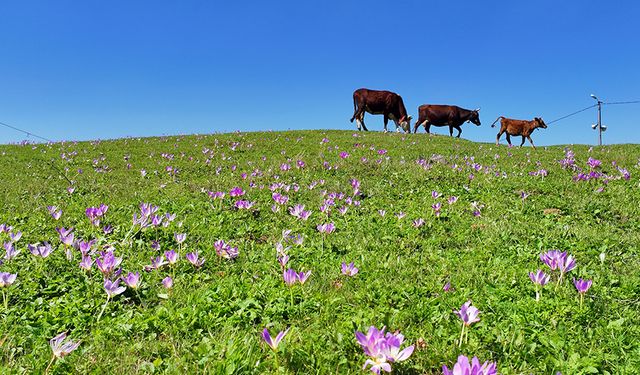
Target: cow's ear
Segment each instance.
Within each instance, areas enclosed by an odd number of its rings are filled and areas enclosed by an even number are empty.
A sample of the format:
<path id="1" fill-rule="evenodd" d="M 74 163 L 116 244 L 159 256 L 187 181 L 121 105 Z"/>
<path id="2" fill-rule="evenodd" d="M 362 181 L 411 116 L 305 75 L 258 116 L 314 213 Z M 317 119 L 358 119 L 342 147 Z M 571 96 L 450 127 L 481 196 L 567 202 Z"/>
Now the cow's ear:
<path id="1" fill-rule="evenodd" d="M 410 115 L 407 116 L 407 121 L 410 121 L 412 118 L 412 116 Z"/>
<path id="2" fill-rule="evenodd" d="M 479 106 L 478 108 L 473 111 L 475 112 L 479 112 L 481 108 Z"/>

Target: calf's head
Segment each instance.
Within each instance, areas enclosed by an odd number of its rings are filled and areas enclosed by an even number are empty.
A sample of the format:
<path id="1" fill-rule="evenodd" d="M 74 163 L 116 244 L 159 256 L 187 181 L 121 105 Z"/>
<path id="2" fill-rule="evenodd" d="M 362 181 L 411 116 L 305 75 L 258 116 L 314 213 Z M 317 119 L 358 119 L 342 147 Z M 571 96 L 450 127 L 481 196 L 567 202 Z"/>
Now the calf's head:
<path id="1" fill-rule="evenodd" d="M 536 127 L 545 129 L 547 126 L 544 122 L 542 118 L 540 118 L 536 117 L 535 119 L 534 117 L 535 124 L 536 122 Z"/>

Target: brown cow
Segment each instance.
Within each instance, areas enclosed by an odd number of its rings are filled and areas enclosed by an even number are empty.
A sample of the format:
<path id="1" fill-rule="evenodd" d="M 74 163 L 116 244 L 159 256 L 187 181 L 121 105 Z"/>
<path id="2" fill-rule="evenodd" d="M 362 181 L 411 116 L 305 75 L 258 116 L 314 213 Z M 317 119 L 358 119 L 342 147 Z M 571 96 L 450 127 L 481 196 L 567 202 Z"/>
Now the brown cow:
<path id="1" fill-rule="evenodd" d="M 414 133 L 416 133 L 420 125 L 424 125 L 426 132 L 430 134 L 430 126 L 449 126 L 450 136 L 453 136 L 453 130 L 454 128 L 458 130 L 457 138 L 459 138 L 461 134 L 461 125 L 468 121 L 480 127 L 481 123 L 479 117 L 479 109 L 473 110 L 468 110 L 457 106 L 449 105 L 420 105 L 418 109 L 418 119 L 414 126 Z"/>
<path id="2" fill-rule="evenodd" d="M 530 136 L 535 129 L 540 128 L 547 128 L 547 126 L 541 118 L 535 117 L 532 121 L 511 119 L 499 116 L 490 127 L 495 127 L 496 122 L 501 121 L 501 127 L 496 139 L 496 145 L 499 145 L 499 140 L 502 134 L 506 132 L 506 138 L 510 146 L 511 142 L 510 136 L 522 136 L 521 147 L 527 138 L 535 150 L 535 146 Z"/>
<path id="3" fill-rule="evenodd" d="M 370 89 L 361 88 L 353 92 L 354 108 L 354 114 L 350 121 L 356 120 L 358 130 L 368 130 L 364 122 L 364 116 L 365 112 L 372 114 L 383 114 L 384 118 L 384 132 L 387 132 L 387 124 L 389 119 L 393 120 L 396 126 L 396 131 L 399 131 L 399 126 L 406 132 L 410 132 L 410 122 L 412 117 L 408 115 L 402 99 L 398 94 L 388 91 L 368 90 Z"/>

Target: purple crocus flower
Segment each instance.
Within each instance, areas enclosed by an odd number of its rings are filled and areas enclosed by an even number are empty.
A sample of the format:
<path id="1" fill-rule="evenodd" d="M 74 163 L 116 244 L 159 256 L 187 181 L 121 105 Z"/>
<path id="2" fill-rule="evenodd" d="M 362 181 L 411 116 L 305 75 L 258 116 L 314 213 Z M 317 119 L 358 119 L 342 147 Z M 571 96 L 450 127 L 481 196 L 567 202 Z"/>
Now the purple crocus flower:
<path id="1" fill-rule="evenodd" d="M 560 250 L 550 250 L 540 255 L 541 261 L 545 263 L 551 270 L 557 269 L 559 264 L 562 260 L 568 254 L 558 251 Z"/>
<path id="2" fill-rule="evenodd" d="M 2 288 L 10 286 L 14 283 L 17 277 L 17 274 L 12 274 L 8 272 L 0 272 L 0 288 Z"/>
<path id="3" fill-rule="evenodd" d="M 160 255 L 162 256 L 155 257 L 151 257 L 151 265 L 148 265 L 144 266 L 144 270 L 147 271 L 158 269 L 167 264 L 167 263 L 164 258 L 164 256 Z"/>
<path id="4" fill-rule="evenodd" d="M 335 225 L 332 223 L 326 223 L 317 226 L 317 230 L 322 233 L 326 234 L 330 234 L 334 232 L 335 230 Z"/>
<path id="5" fill-rule="evenodd" d="M 576 261 L 571 254 L 567 256 L 563 257 L 559 263 L 558 264 L 558 269 L 560 270 L 561 274 L 563 274 L 570 271 L 574 269 L 576 265 Z"/>
<path id="6" fill-rule="evenodd" d="M 580 307 L 582 307 L 583 300 L 584 296 L 591 286 L 592 284 L 592 280 L 574 279 L 573 281 L 574 285 L 579 293 L 580 295 Z"/>
<path id="7" fill-rule="evenodd" d="M 462 345 L 465 334 L 465 327 L 467 327 L 474 323 L 480 321 L 479 317 L 480 311 L 475 307 L 470 304 L 472 303 L 470 300 L 463 304 L 460 310 L 454 310 L 454 313 L 461 319 L 463 323 L 459 343 L 459 347 Z"/>
<path id="8" fill-rule="evenodd" d="M 431 194 L 432 198 L 435 199 L 439 198 L 441 194 L 438 192 L 434 190 L 433 190 Z"/>
<path id="9" fill-rule="evenodd" d="M 277 351 L 279 345 L 282 340 L 288 332 L 290 328 L 288 328 L 284 331 L 279 332 L 275 338 L 272 338 L 267 328 L 264 328 L 264 329 L 262 333 L 262 337 L 265 342 L 273 351 Z"/>
<path id="10" fill-rule="evenodd" d="M 173 280 L 169 275 L 162 280 L 162 283 L 163 287 L 167 289 L 171 289 L 173 286 Z"/>
<path id="11" fill-rule="evenodd" d="M 42 245 L 36 244 L 30 244 L 27 246 L 30 252 L 34 255 L 44 258 L 48 257 L 53 250 L 52 246 L 48 242 L 44 242 Z"/>
<path id="12" fill-rule="evenodd" d="M 74 240 L 73 228 L 66 229 L 64 228 L 57 228 L 57 230 L 59 234 L 59 238 L 62 243 L 66 246 L 70 246 L 73 244 Z"/>
<path id="13" fill-rule="evenodd" d="M 94 262 L 94 260 L 88 255 L 83 255 L 82 258 L 81 262 L 79 263 L 79 267 L 86 271 L 90 271 Z"/>
<path id="14" fill-rule="evenodd" d="M 497 375 L 496 363 L 491 362 L 487 361 L 481 364 L 477 357 L 473 357 L 473 358 L 470 364 L 468 359 L 465 355 L 460 355 L 458 358 L 457 363 L 453 366 L 452 370 L 449 370 L 446 365 L 443 365 L 443 375 Z"/>
<path id="15" fill-rule="evenodd" d="M 54 220 L 59 220 L 62 214 L 62 210 L 59 210 L 57 206 L 47 206 L 47 209 L 50 214 Z"/>
<path id="16" fill-rule="evenodd" d="M 74 245 L 81 253 L 81 254 L 85 255 L 89 253 L 96 242 L 95 238 L 94 240 L 88 241 L 75 241 Z"/>
<path id="17" fill-rule="evenodd" d="M 140 284 L 140 273 L 138 272 L 135 273 L 129 272 L 126 276 L 122 278 L 123 282 L 131 289 L 135 289 L 139 288 Z"/>
<path id="18" fill-rule="evenodd" d="M 472 301 L 470 300 L 461 306 L 460 310 L 454 310 L 454 312 L 463 322 L 464 326 L 469 326 L 474 323 L 480 320 L 478 316 L 480 312 L 477 308 L 472 305 Z"/>
<path id="19" fill-rule="evenodd" d="M 164 218 L 164 216 L 160 215 L 153 215 L 151 219 L 151 225 L 155 227 L 157 227 L 161 225 Z"/>
<path id="20" fill-rule="evenodd" d="M 447 201 L 449 205 L 451 205 L 457 202 L 458 198 L 457 196 L 453 196 L 449 197 Z"/>
<path id="21" fill-rule="evenodd" d="M 16 248 L 12 242 L 7 242 L 3 244 L 6 251 L 5 258 L 8 261 L 16 257 L 20 252 L 20 251 L 16 249 Z"/>
<path id="22" fill-rule="evenodd" d="M 530 278 L 533 283 L 538 285 L 543 286 L 549 282 L 549 280 L 550 276 L 545 274 L 542 270 L 537 270 L 536 273 L 530 272 L 529 275 Z"/>
<path id="23" fill-rule="evenodd" d="M 354 262 L 347 264 L 344 261 L 341 265 L 341 271 L 343 275 L 351 276 L 352 277 L 356 275 L 359 271 L 359 269 L 358 268 L 354 266 Z"/>
<path id="24" fill-rule="evenodd" d="M 579 293 L 583 294 L 586 293 L 591 286 L 592 284 L 592 280 L 574 279 L 573 281 L 574 285 Z"/>
<path id="25" fill-rule="evenodd" d="M 283 278 L 286 285 L 291 286 L 295 284 L 298 279 L 298 275 L 297 272 L 292 269 L 287 269 L 287 270 L 283 272 Z"/>
<path id="26" fill-rule="evenodd" d="M 425 223 L 424 219 L 420 218 L 419 219 L 413 220 L 412 225 L 416 228 L 418 228 L 424 225 Z"/>
<path id="27" fill-rule="evenodd" d="M 399 220 L 403 219 L 406 215 L 406 213 L 405 213 L 401 211 L 401 212 L 396 213 L 395 215 L 397 218 Z"/>
<path id="28" fill-rule="evenodd" d="M 432 209 L 434 210 L 434 215 L 435 213 L 436 217 L 439 217 L 441 213 L 441 204 L 442 203 L 438 202 L 432 205 Z"/>
<path id="29" fill-rule="evenodd" d="M 81 342 L 76 342 L 70 341 L 64 342 L 67 336 L 65 331 L 50 340 L 49 343 L 53 353 L 53 358 L 61 358 L 69 354 L 76 349 L 77 349 Z"/>
<path id="30" fill-rule="evenodd" d="M 305 283 L 311 274 L 311 271 L 303 272 L 302 271 L 297 274 L 297 278 L 300 283 L 303 284 Z"/>
<path id="31" fill-rule="evenodd" d="M 204 264 L 205 260 L 204 258 L 199 258 L 199 254 L 196 250 L 195 252 L 187 253 L 185 257 L 194 267 L 198 268 L 202 266 Z"/>
<path id="32" fill-rule="evenodd" d="M 186 237 L 186 234 L 181 234 L 175 233 L 174 236 L 174 238 L 177 244 L 181 244 L 185 241 Z"/>
<path id="33" fill-rule="evenodd" d="M 443 289 L 444 292 L 449 292 L 451 289 L 451 284 L 448 280 L 444 285 L 442 289 Z"/>
<path id="34" fill-rule="evenodd" d="M 276 257 L 278 262 L 281 266 L 283 268 L 285 267 L 289 260 L 290 259 L 288 255 L 284 254 Z"/>
<path id="35" fill-rule="evenodd" d="M 173 250 L 169 250 L 164 253 L 166 259 L 170 265 L 173 265 L 178 261 L 179 257 L 178 253 Z"/>
<path id="36" fill-rule="evenodd" d="M 9 235 L 11 242 L 15 243 L 15 242 L 19 241 L 22 236 L 22 232 L 18 231 L 14 232 L 10 232 Z"/>
<path id="37" fill-rule="evenodd" d="M 96 259 L 96 265 L 98 269 L 102 272 L 105 277 L 111 275 L 120 264 L 122 262 L 122 258 L 116 257 L 113 251 L 107 251 L 102 253 L 100 258 Z"/>
<path id="38" fill-rule="evenodd" d="M 126 287 L 120 286 L 120 280 L 119 278 L 113 281 L 106 279 L 104 281 L 104 288 L 107 294 L 108 298 L 109 299 L 114 297 L 122 293 L 126 290 Z"/>
<path id="39" fill-rule="evenodd" d="M 546 274 L 541 270 L 537 270 L 536 273 L 531 272 L 530 271 L 529 276 L 531 280 L 536 286 L 536 301 L 539 301 L 541 290 L 539 290 L 539 287 L 541 287 L 545 285 L 549 282 L 550 277 L 551 276 Z"/>

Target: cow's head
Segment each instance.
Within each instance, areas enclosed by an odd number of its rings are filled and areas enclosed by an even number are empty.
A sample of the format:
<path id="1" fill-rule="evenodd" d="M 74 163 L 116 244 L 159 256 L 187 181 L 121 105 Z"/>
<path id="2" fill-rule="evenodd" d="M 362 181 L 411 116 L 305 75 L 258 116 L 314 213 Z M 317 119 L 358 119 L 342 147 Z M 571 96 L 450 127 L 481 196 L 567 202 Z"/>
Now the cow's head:
<path id="1" fill-rule="evenodd" d="M 400 118 L 401 119 L 397 121 L 398 125 L 406 132 L 404 133 L 411 133 L 410 128 L 410 124 L 412 117 L 413 116 L 407 115 L 409 116 L 404 116 Z"/>
<path id="2" fill-rule="evenodd" d="M 480 109 L 479 107 L 478 109 L 471 111 L 468 121 L 469 121 L 476 125 L 476 126 L 480 126 L 481 124 L 479 117 L 479 113 Z"/>
<path id="3" fill-rule="evenodd" d="M 536 127 L 541 128 L 547 128 L 547 126 L 544 122 L 542 118 L 540 118 L 536 117 L 535 119 L 534 117 L 535 124 L 536 122 Z"/>

